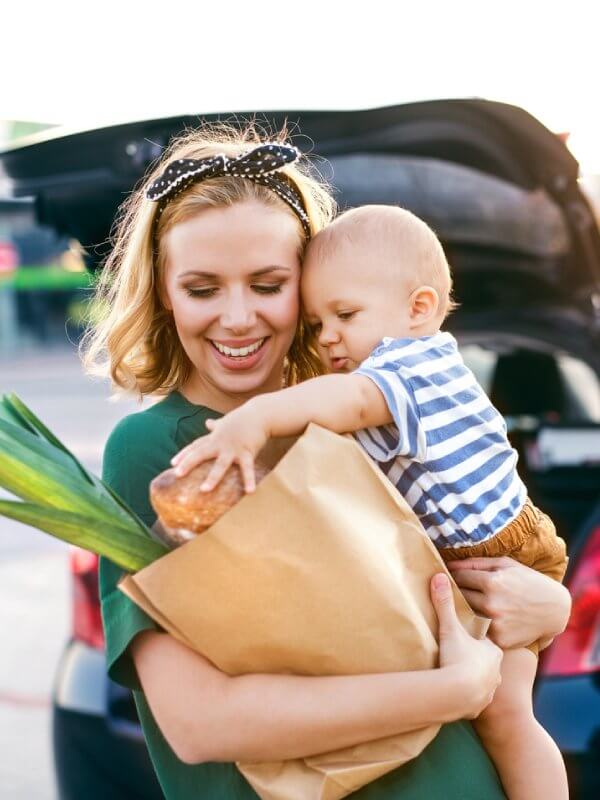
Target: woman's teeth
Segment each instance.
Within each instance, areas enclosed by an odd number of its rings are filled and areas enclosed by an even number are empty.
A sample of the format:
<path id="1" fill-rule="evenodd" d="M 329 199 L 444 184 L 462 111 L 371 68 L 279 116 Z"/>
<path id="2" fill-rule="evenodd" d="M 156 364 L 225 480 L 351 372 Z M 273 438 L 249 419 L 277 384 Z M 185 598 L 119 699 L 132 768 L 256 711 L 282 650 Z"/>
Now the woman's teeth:
<path id="1" fill-rule="evenodd" d="M 254 343 L 245 347 L 237 348 L 228 347 L 216 341 L 212 341 L 212 344 L 223 354 L 232 357 L 242 357 L 250 355 L 256 352 L 261 347 L 265 340 L 264 338 L 258 340 Z"/>

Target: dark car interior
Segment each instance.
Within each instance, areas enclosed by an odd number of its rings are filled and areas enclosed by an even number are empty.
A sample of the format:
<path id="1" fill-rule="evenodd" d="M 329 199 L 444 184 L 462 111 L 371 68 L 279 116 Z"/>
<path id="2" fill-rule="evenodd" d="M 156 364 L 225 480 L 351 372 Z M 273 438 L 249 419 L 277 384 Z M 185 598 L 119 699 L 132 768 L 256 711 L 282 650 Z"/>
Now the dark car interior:
<path id="1" fill-rule="evenodd" d="M 600 484 L 600 383 L 593 370 L 581 360 L 560 352 L 524 347 L 519 344 L 509 350 L 506 334 L 499 334 L 497 346 L 501 349 L 495 351 L 468 344 L 463 349 L 463 354 L 495 405 L 505 418 L 511 442 L 519 454 L 519 470 L 534 503 L 544 509 L 553 519 L 561 536 L 569 542 L 597 504 Z M 541 457 L 539 443 L 549 430 L 561 445 L 551 459 Z M 585 431 L 587 446 L 581 454 L 570 452 L 573 432 Z M 481 356 L 488 362 L 482 370 Z"/>

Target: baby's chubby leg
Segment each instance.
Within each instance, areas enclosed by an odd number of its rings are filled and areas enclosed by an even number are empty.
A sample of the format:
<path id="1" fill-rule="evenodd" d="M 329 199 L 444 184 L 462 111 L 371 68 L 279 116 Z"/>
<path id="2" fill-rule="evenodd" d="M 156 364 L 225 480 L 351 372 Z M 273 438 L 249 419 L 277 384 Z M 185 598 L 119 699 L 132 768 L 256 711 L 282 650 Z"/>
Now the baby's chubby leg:
<path id="1" fill-rule="evenodd" d="M 495 693 L 493 701 L 474 722 L 476 729 L 497 769 L 509 800 L 568 800 L 568 788 L 565 767 L 558 748 L 549 735 L 534 717 L 532 706 L 532 689 L 537 667 L 537 658 L 529 649 L 521 648 L 505 651 L 502 666 L 502 682 Z"/>

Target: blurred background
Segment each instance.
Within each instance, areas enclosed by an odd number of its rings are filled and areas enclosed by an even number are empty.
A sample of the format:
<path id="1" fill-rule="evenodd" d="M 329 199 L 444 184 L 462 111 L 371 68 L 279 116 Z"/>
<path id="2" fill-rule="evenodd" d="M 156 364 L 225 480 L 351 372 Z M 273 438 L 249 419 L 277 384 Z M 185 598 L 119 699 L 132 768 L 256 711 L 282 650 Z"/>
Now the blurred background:
<path id="1" fill-rule="evenodd" d="M 592 250 L 600 221 L 600 112 L 597 106 L 598 29 L 588 3 L 510 2 L 499 4 L 429 2 L 348 4 L 305 2 L 299 7 L 266 2 L 254 7 L 234 1 L 217 14 L 176 3 L 109 2 L 84 7 L 66 2 L 13 4 L 0 12 L 2 26 L 0 116 L 0 393 L 15 391 L 90 469 L 99 474 L 104 441 L 119 417 L 140 407 L 136 400 L 110 401 L 110 386 L 84 376 L 77 352 L 92 298 L 94 274 L 107 247 L 105 238 L 80 240 L 60 219 L 60 184 L 44 184 L 47 175 L 67 174 L 75 163 L 89 195 L 105 179 L 93 169 L 96 157 L 83 148 L 106 139 L 74 138 L 74 149 L 60 150 L 61 168 L 56 167 L 57 143 L 67 134 L 104 128 L 117 134 L 120 125 L 141 122 L 126 150 L 128 162 L 110 162 L 122 180 L 111 185 L 113 207 L 167 140 L 150 121 L 168 119 L 190 124 L 208 114 L 245 114 L 293 109 L 350 111 L 447 98 L 484 98 L 524 108 L 580 163 L 575 187 L 586 199 L 593 221 Z M 65 800 L 71 797 L 160 797 L 144 754 L 130 697 L 105 681 L 94 557 L 0 517 L 0 629 L 7 632 L 0 661 L 0 797 L 15 800 Z M 600 524 L 584 525 L 600 497 L 599 466 L 600 395 L 597 367 L 584 357 L 573 367 L 573 353 L 560 358 L 583 415 L 557 420 L 572 425 L 567 436 L 546 445 L 569 453 L 577 467 L 586 464 L 585 512 L 578 516 L 578 546 L 586 556 L 586 575 L 577 577 L 584 607 L 585 666 L 575 665 L 573 651 L 556 657 L 550 681 L 538 693 L 551 692 L 566 675 L 574 679 L 545 708 L 549 720 L 561 731 L 563 752 L 573 754 L 571 774 L 575 798 L 600 797 L 599 732 L 600 627 Z M 590 316 L 585 332 L 596 342 L 600 296 L 587 293 Z M 478 364 L 483 381 L 492 368 L 487 357 L 468 336 L 474 370 Z M 340 137 L 354 130 L 351 114 L 340 128 Z M 577 285 L 577 314 L 583 306 L 583 290 Z M 127 768 L 136 777 L 137 789 L 126 782 Z M 38 198 L 52 196 L 51 214 Z M 335 170 L 325 161 L 321 169 L 335 179 Z M 555 290 L 570 298 L 568 281 Z M 581 429 L 588 444 L 580 458 Z M 530 155 L 517 151 L 514 157 L 526 162 Z M 514 423 L 518 435 L 531 427 Z M 532 418 L 528 409 L 514 417 Z"/>

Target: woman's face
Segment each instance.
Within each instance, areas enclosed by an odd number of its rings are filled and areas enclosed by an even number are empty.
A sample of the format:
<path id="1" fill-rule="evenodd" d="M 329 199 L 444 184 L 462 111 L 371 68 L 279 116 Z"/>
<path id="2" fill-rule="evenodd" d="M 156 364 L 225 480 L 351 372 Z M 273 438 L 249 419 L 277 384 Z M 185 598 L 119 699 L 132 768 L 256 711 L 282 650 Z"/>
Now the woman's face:
<path id="1" fill-rule="evenodd" d="M 255 201 L 244 201 L 230 206 L 204 210 L 194 217 L 176 225 L 165 235 L 166 267 L 164 282 L 164 303 L 172 313 L 180 341 L 193 366 L 193 371 L 182 391 L 191 401 L 207 405 L 219 411 L 227 411 L 258 393 L 276 390 L 281 387 L 284 359 L 294 338 L 299 312 L 299 289 L 300 267 L 298 226 L 291 214 Z"/>

